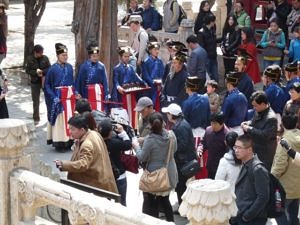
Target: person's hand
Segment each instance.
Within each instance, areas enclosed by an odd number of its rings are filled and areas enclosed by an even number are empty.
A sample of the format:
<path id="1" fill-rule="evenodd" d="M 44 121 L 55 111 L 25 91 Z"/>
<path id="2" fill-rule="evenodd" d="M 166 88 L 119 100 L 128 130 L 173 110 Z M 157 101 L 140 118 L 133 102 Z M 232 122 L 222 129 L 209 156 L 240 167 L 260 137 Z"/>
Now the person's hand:
<path id="1" fill-rule="evenodd" d="M 36 71 L 38 76 L 41 77 L 43 76 L 43 71 L 41 69 L 37 69 Z"/>
<path id="2" fill-rule="evenodd" d="M 119 89 L 117 89 L 119 93 L 123 95 L 124 93 L 124 88 L 120 87 L 117 88 Z"/>
<path id="3" fill-rule="evenodd" d="M 138 143 L 141 145 L 142 145 L 144 141 L 144 137 L 140 137 L 138 138 L 137 139 Z"/>
<path id="4" fill-rule="evenodd" d="M 140 145 L 138 139 L 139 138 L 134 137 L 136 138 L 132 138 L 132 146 L 135 150 L 140 147 Z"/>
<path id="5" fill-rule="evenodd" d="M 115 131 L 118 133 L 120 133 L 124 131 L 124 130 L 123 126 L 119 124 L 115 124 Z"/>
<path id="6" fill-rule="evenodd" d="M 61 160 L 54 160 L 53 162 L 55 163 L 57 168 L 60 170 L 62 170 L 62 168 L 63 164 Z"/>
<path id="7" fill-rule="evenodd" d="M 289 54 L 289 51 L 285 49 L 284 52 L 284 54 L 287 54 L 285 55 Z"/>
<path id="8" fill-rule="evenodd" d="M 248 122 L 244 122 L 240 124 L 242 125 L 241 126 L 244 131 L 247 132 L 250 127 Z"/>
<path id="9" fill-rule="evenodd" d="M 287 141 L 283 138 L 281 138 L 280 143 L 280 144 L 284 149 L 288 151 L 288 149 L 289 151 L 291 147 L 289 145 Z"/>

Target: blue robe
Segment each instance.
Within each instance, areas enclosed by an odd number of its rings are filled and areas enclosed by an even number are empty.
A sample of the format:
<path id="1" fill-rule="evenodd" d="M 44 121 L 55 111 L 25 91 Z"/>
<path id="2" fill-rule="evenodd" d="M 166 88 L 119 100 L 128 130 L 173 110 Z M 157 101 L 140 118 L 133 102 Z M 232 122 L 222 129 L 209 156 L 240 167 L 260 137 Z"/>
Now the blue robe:
<path id="1" fill-rule="evenodd" d="M 84 62 L 84 63 L 80 65 L 79 72 L 76 81 L 76 91 L 84 98 L 88 98 L 88 90 L 87 85 L 90 84 L 102 84 L 103 86 L 104 94 L 106 99 L 110 98 L 109 97 L 109 91 L 107 79 L 106 70 L 104 64 L 99 61 L 96 63 L 92 63 L 89 59 Z"/>
<path id="2" fill-rule="evenodd" d="M 200 127 L 204 129 L 210 124 L 210 108 L 208 96 L 195 93 L 194 93 L 187 98 L 182 104 L 182 109 L 184 117 L 189 123 L 190 124 L 192 128 L 196 128 Z"/>
<path id="3" fill-rule="evenodd" d="M 248 111 L 248 103 L 247 99 L 243 93 L 241 92 L 236 88 L 229 92 L 225 98 L 222 106 L 222 110 L 224 114 L 224 119 L 226 126 L 232 128 L 238 126 L 240 126 L 241 123 L 246 120 Z"/>
<path id="4" fill-rule="evenodd" d="M 296 77 L 292 79 L 287 82 L 285 89 L 286 92 L 289 96 L 289 91 L 294 83 L 299 82 L 300 82 L 300 78 L 298 77 Z"/>
<path id="5" fill-rule="evenodd" d="M 154 104 L 155 105 L 157 94 L 157 89 L 153 81 L 155 79 L 162 79 L 164 72 L 164 66 L 162 60 L 158 58 L 153 58 L 152 56 L 148 56 L 148 57 L 144 62 L 142 65 L 142 78 L 148 85 L 148 86 L 152 88 L 152 90 L 147 93 L 147 96 L 152 99 L 152 100 Z"/>
<path id="6" fill-rule="evenodd" d="M 248 108 L 252 108 L 252 105 L 250 101 L 249 101 L 251 96 L 254 91 L 253 81 L 252 80 L 247 73 L 243 73 L 240 79 L 239 83 L 237 87 L 239 91 L 243 93 L 246 97 L 248 101 Z"/>
<path id="7" fill-rule="evenodd" d="M 283 111 L 285 105 L 288 100 L 287 96 L 283 89 L 274 83 L 273 83 L 269 85 L 264 90 L 266 94 L 271 107 L 275 113 L 279 113 L 281 115 Z"/>
<path id="8" fill-rule="evenodd" d="M 142 85 L 146 85 L 146 84 L 135 72 L 133 67 L 129 64 L 118 63 L 113 70 L 113 86 L 112 90 L 111 95 L 112 100 L 116 102 L 122 102 L 122 96 L 118 91 L 118 87 L 125 85 L 123 84 L 136 83 Z"/>
<path id="9" fill-rule="evenodd" d="M 66 86 L 74 86 L 73 71 L 71 64 L 67 63 L 63 65 L 58 63 L 54 63 L 49 69 L 46 75 L 45 80 L 45 99 L 47 107 L 47 114 L 49 123 L 53 126 L 55 125 L 55 122 L 58 115 L 63 112 L 63 106 L 60 102 L 60 98 L 61 94 L 60 89 L 55 88 L 57 87 Z"/>

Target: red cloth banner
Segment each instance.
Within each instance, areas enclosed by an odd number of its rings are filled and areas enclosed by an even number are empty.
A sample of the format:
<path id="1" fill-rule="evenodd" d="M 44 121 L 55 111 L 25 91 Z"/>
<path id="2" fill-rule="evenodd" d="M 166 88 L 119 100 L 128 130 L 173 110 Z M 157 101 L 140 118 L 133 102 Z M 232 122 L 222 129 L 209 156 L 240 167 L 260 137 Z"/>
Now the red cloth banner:
<path id="1" fill-rule="evenodd" d="M 91 109 L 94 110 L 104 111 L 104 95 L 103 86 L 100 84 L 91 84 L 86 86 L 88 86 L 88 100 L 91 106 Z"/>
<path id="2" fill-rule="evenodd" d="M 74 91 L 72 86 L 63 86 L 65 87 L 60 87 L 61 95 L 61 102 L 63 106 L 64 112 L 64 119 L 66 131 L 66 135 L 69 136 L 70 136 L 69 128 L 68 124 L 68 120 L 74 115 L 75 103 L 75 98 Z"/>

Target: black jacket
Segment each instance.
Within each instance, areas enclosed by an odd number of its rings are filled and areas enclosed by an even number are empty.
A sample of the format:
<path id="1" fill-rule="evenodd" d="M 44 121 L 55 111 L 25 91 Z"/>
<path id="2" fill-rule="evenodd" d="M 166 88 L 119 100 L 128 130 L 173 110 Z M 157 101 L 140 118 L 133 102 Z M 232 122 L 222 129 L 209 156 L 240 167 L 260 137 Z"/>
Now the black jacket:
<path id="1" fill-rule="evenodd" d="M 275 153 L 277 145 L 277 119 L 275 113 L 270 107 L 265 110 L 259 113 L 256 112 L 250 124 L 251 128 L 246 132 L 252 137 L 253 143 L 253 148 L 259 159 L 265 164 L 266 168 L 270 171 Z"/>
<path id="2" fill-rule="evenodd" d="M 222 37 L 220 41 L 221 43 L 221 47 L 224 55 L 227 56 L 234 56 L 236 53 L 238 47 L 241 43 L 241 33 L 240 29 L 236 28 L 230 28 L 228 29 L 223 31 Z"/>
<path id="3" fill-rule="evenodd" d="M 237 217 L 241 218 L 250 224 L 252 220 L 267 219 L 267 215 L 266 206 L 269 200 L 269 174 L 268 172 L 256 155 L 250 160 L 245 163 L 240 173 L 235 186 L 236 202 L 238 209 L 238 213 Z"/>
<path id="4" fill-rule="evenodd" d="M 196 155 L 195 148 L 194 139 L 191 126 L 190 125 L 185 119 L 181 118 L 176 123 L 172 129 L 175 134 L 177 141 L 177 151 L 176 151 L 174 156 L 176 164 L 179 169 L 183 166 L 183 164 L 193 160 L 194 159 L 196 159 Z"/>
<path id="5" fill-rule="evenodd" d="M 202 30 L 201 28 L 200 30 L 198 35 L 197 35 L 199 42 L 200 46 L 202 46 L 206 51 L 209 59 L 215 59 L 217 56 L 217 47 L 216 32 L 215 27 L 214 27 L 210 29 L 209 30 L 207 26 L 203 26 Z"/>
<path id="6" fill-rule="evenodd" d="M 200 11 L 197 16 L 194 27 L 194 33 L 197 35 L 198 34 L 200 29 L 204 26 L 204 19 L 207 15 L 212 14 L 214 14 L 210 11 L 206 12 L 204 11 Z"/>
<path id="7" fill-rule="evenodd" d="M 27 61 L 26 68 L 26 73 L 30 75 L 31 81 L 31 83 L 36 84 L 41 83 L 42 79 L 37 74 L 36 70 L 39 69 L 43 70 L 43 76 L 46 76 L 48 70 L 51 65 L 47 56 L 44 55 L 40 58 L 36 58 L 33 56 L 29 56 Z"/>

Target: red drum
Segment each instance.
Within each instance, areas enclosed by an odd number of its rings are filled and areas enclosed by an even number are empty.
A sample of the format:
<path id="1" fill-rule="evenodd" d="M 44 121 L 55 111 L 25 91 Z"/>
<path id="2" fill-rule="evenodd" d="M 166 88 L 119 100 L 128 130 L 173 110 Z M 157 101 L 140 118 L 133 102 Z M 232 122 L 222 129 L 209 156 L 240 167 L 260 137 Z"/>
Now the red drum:
<path id="1" fill-rule="evenodd" d="M 100 84 L 89 84 L 88 87 L 88 100 L 91 106 L 91 109 L 94 110 L 104 111 L 104 101 L 105 95 L 103 90 L 103 86 Z"/>

